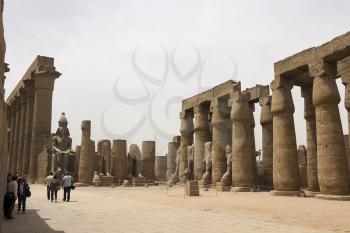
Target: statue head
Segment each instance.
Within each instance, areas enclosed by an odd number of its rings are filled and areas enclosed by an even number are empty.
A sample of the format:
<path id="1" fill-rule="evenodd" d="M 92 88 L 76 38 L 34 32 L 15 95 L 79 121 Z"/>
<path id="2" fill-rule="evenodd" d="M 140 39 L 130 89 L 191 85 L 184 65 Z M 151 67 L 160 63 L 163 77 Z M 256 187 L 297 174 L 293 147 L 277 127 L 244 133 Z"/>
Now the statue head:
<path id="1" fill-rule="evenodd" d="M 69 137 L 70 135 L 69 129 L 67 128 L 68 122 L 64 112 L 63 112 L 60 117 L 58 123 L 59 127 L 56 132 L 57 137 L 58 136 L 65 137 Z"/>
<path id="2" fill-rule="evenodd" d="M 232 151 L 232 149 L 230 145 L 227 145 L 226 148 L 226 153 L 231 153 Z"/>

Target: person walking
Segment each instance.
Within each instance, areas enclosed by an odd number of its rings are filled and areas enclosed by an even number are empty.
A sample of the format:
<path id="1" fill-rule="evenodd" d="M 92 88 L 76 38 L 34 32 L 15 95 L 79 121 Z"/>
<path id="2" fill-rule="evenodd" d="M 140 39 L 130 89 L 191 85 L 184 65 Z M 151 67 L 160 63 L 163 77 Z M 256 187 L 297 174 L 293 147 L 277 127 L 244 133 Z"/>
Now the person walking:
<path id="1" fill-rule="evenodd" d="M 67 174 L 63 177 L 63 184 L 62 184 L 64 191 L 63 201 L 65 201 L 69 202 L 70 200 L 70 192 L 72 188 L 73 190 L 74 184 L 73 178 L 69 173 L 65 173 Z"/>
<path id="2" fill-rule="evenodd" d="M 17 193 L 18 201 L 18 205 L 17 212 L 23 211 L 22 212 L 24 215 L 26 208 L 26 199 L 31 196 L 30 189 L 29 185 L 28 184 L 25 179 L 26 178 L 19 178 L 18 181 L 18 189 Z"/>
<path id="3" fill-rule="evenodd" d="M 50 190 L 51 182 L 53 178 L 53 174 L 52 171 L 49 175 L 49 176 L 46 177 L 45 181 L 44 181 L 47 187 L 47 199 L 50 200 Z"/>
<path id="4" fill-rule="evenodd" d="M 4 206 L 5 211 L 4 214 L 7 218 L 8 219 L 12 219 L 14 218 L 12 214 L 17 198 L 18 185 L 17 182 L 17 176 L 15 175 L 11 177 L 11 181 L 8 182 L 6 188 L 5 201 L 5 208 Z"/>
<path id="5" fill-rule="evenodd" d="M 59 188 L 60 187 L 59 182 L 56 175 L 55 175 L 51 181 L 50 187 L 50 191 L 51 201 L 52 203 L 55 198 L 55 202 L 57 203 L 57 195 Z"/>

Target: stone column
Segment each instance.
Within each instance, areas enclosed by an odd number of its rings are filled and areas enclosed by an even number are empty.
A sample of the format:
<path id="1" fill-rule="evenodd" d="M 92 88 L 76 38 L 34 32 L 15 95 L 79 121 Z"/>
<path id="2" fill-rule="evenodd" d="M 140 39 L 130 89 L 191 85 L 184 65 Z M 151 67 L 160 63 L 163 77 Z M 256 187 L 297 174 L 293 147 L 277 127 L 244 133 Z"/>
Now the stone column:
<path id="1" fill-rule="evenodd" d="M 123 180 L 127 179 L 127 141 L 125 140 L 113 140 L 112 151 L 112 161 L 114 161 L 113 168 L 111 172 L 113 174 L 111 175 L 115 177 L 116 182 L 118 181 L 123 182 Z"/>
<path id="2" fill-rule="evenodd" d="M 10 134 L 10 138 L 9 157 L 8 168 L 9 172 L 13 172 L 12 167 L 13 156 L 14 140 L 15 136 L 16 118 L 16 107 L 14 102 L 12 102 L 11 105 L 11 119 Z"/>
<path id="3" fill-rule="evenodd" d="M 319 192 L 318 176 L 317 171 L 317 148 L 316 129 L 316 125 L 315 110 L 314 106 L 312 102 L 312 86 L 306 86 L 302 88 L 302 96 L 304 99 L 304 119 L 306 120 L 307 146 L 306 144 L 307 150 L 307 175 L 308 191 L 315 192 Z"/>
<path id="4" fill-rule="evenodd" d="M 212 174 L 212 179 L 213 185 L 220 181 L 222 176 L 226 171 L 226 145 L 228 144 L 227 127 L 227 123 L 229 120 L 229 114 L 228 110 L 227 101 L 218 99 L 213 100 L 211 107 L 212 115 Z"/>
<path id="5" fill-rule="evenodd" d="M 95 157 L 94 153 L 91 153 L 91 144 L 92 140 L 90 139 L 91 133 L 91 121 L 87 120 L 86 120 L 81 123 L 82 137 L 80 151 L 79 169 L 78 176 L 79 183 L 83 184 L 83 185 L 91 183 L 93 178 L 94 172 L 94 164 Z"/>
<path id="6" fill-rule="evenodd" d="M 348 113 L 348 133 L 350 136 L 350 71 L 348 68 L 349 71 L 342 73 L 341 74 L 342 83 L 344 84 L 345 88 L 344 104 L 346 109 Z M 350 171 L 350 158 L 348 158 L 348 167 Z M 348 144 L 350 145 L 350 137 L 347 138 L 349 139 L 347 143 Z"/>
<path id="7" fill-rule="evenodd" d="M 310 75 L 314 77 L 313 86 L 313 103 L 315 107 L 316 117 L 317 147 L 317 161 L 318 177 L 321 194 L 328 195 L 346 195 L 350 194 L 350 180 L 345 151 L 342 126 L 338 106 L 340 100 L 340 96 L 335 79 L 336 73 L 335 68 L 335 64 L 331 64 L 324 61 L 318 61 L 309 66 Z"/>
<path id="8" fill-rule="evenodd" d="M 270 194 L 277 195 L 299 195 L 299 174 L 296 139 L 293 113 L 295 110 L 291 92 L 292 85 L 281 77 L 277 76 L 271 85 L 272 93 L 272 102 L 271 109 L 273 117 L 273 175 L 274 191 Z"/>
<path id="9" fill-rule="evenodd" d="M 231 97 L 232 105 L 231 113 L 232 127 L 232 170 L 232 180 L 235 191 L 250 191 L 253 185 L 254 179 L 254 175 L 252 157 L 252 137 L 250 123 L 251 119 L 249 105 L 246 96 L 241 94 L 240 92 L 234 92 Z"/>
<path id="10" fill-rule="evenodd" d="M 38 154 L 43 150 L 43 146 L 51 143 L 51 128 L 52 106 L 52 94 L 53 92 L 55 79 L 59 77 L 61 73 L 54 71 L 47 71 L 43 70 L 36 73 L 32 74 L 35 81 L 34 85 L 35 93 L 33 116 L 32 136 L 30 157 L 29 178 L 30 181 L 34 183 L 37 178 L 37 166 Z"/>
<path id="11" fill-rule="evenodd" d="M 272 122 L 271 103 L 271 96 L 267 96 L 269 97 L 264 97 L 260 98 L 259 103 L 261 107 L 260 123 L 262 127 L 262 154 L 263 162 L 262 160 L 263 165 L 264 177 L 264 183 L 266 186 L 273 187 L 273 126 Z"/>
<path id="12" fill-rule="evenodd" d="M 22 166 L 24 176 L 29 174 L 30 152 L 31 147 L 32 131 L 33 121 L 34 101 L 35 94 L 34 89 L 34 80 L 24 80 L 24 81 L 26 88 L 27 98 L 26 105 L 27 103 L 26 110 L 26 119 L 24 136 L 23 155 L 23 161 Z"/>
<path id="13" fill-rule="evenodd" d="M 306 149 L 304 145 L 299 145 L 297 150 L 298 152 L 298 162 L 299 166 L 300 182 L 300 187 L 304 188 L 307 187 L 308 187 L 307 176 L 307 154 Z"/>
<path id="14" fill-rule="evenodd" d="M 259 183 L 258 176 L 258 171 L 256 158 L 256 154 L 255 137 L 255 131 L 254 133 L 255 125 L 255 121 L 254 114 L 255 108 L 254 104 L 249 104 L 250 116 L 250 129 L 251 135 L 252 157 L 252 166 L 253 170 L 254 184 L 258 185 L 257 184 Z"/>
<path id="15" fill-rule="evenodd" d="M 169 142 L 168 145 L 167 165 L 167 172 L 166 177 L 168 181 L 175 172 L 176 168 L 176 158 L 177 152 L 179 145 L 179 136 L 175 136 L 173 139 L 173 142 Z"/>
<path id="16" fill-rule="evenodd" d="M 74 176 L 75 174 L 74 179 L 77 180 L 78 180 L 79 169 L 80 157 L 81 146 L 79 145 L 76 146 L 75 156 L 74 171 Z"/>
<path id="17" fill-rule="evenodd" d="M 20 97 L 21 105 L 21 112 L 20 123 L 19 138 L 18 142 L 17 161 L 17 170 L 19 175 L 22 176 L 24 175 L 22 168 L 23 162 L 23 156 L 24 156 L 23 152 L 24 144 L 24 140 L 26 124 L 27 103 L 27 94 L 25 90 L 25 88 L 21 93 L 21 99 Z"/>
<path id="18" fill-rule="evenodd" d="M 12 150 L 12 164 L 11 171 L 14 175 L 17 171 L 17 163 L 18 153 L 19 137 L 20 125 L 21 111 L 21 107 L 20 96 L 17 96 L 15 101 L 14 103 L 16 110 L 16 116 L 14 138 L 14 142 Z"/>
<path id="19" fill-rule="evenodd" d="M 187 146 L 189 146 L 193 144 L 193 134 L 194 130 L 193 117 L 193 113 L 190 109 L 180 113 L 181 124 L 180 126 L 181 140 L 180 149 L 181 153 L 180 157 L 179 176 L 181 180 L 184 176 L 184 171 L 186 170 L 187 166 Z"/>
<path id="20" fill-rule="evenodd" d="M 203 171 L 204 151 L 204 144 L 209 141 L 211 141 L 211 137 L 208 119 L 209 113 L 209 106 L 202 104 L 195 106 L 194 111 L 194 119 L 195 117 L 194 126 L 194 132 L 195 136 L 194 145 L 194 180 L 201 180 L 203 175 Z"/>
<path id="21" fill-rule="evenodd" d="M 143 141 L 142 143 L 141 154 L 142 168 L 142 172 L 143 176 L 147 178 L 150 181 L 154 181 L 155 179 L 155 141 Z"/>

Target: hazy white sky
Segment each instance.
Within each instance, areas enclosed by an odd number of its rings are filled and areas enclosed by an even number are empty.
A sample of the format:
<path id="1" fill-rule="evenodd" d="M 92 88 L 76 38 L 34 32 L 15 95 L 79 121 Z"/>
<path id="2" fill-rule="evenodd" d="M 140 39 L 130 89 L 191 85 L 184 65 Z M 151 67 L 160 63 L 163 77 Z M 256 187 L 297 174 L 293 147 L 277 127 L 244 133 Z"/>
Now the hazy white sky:
<path id="1" fill-rule="evenodd" d="M 13 89 L 35 57 L 39 55 L 54 57 L 57 70 L 63 75 L 57 80 L 54 93 L 52 131 L 55 131 L 60 113 L 66 112 L 74 145 L 80 144 L 81 136 L 80 124 L 82 120 L 92 120 L 92 138 L 96 141 L 103 138 L 125 138 L 130 143 L 140 144 L 142 140 L 157 140 L 157 151 L 159 155 L 165 153 L 169 135 L 178 135 L 179 125 L 180 98 L 188 97 L 204 89 L 233 78 L 242 82 L 242 89 L 259 84 L 269 84 L 273 77 L 273 63 L 309 47 L 316 46 L 348 31 L 350 19 L 350 0 L 296 0 L 290 1 L 272 0 L 268 1 L 254 0 L 239 1 L 179 0 L 174 1 L 162 0 L 137 1 L 133 0 L 62 0 L 58 1 L 36 0 L 6 0 L 5 5 L 4 20 L 7 45 L 6 61 L 10 64 L 11 72 L 7 74 L 6 84 L 7 94 Z M 303 101 L 300 95 L 300 88 L 294 87 L 293 94 L 296 109 L 295 118 L 298 144 L 305 144 L 305 122 L 303 118 Z M 256 106 L 256 137 L 257 149 L 261 144 L 261 128 L 259 122 L 260 107 Z M 342 102 L 340 106 L 344 130 L 347 134 L 347 116 Z M 343 86 L 338 82 L 342 97 L 344 92 Z"/>

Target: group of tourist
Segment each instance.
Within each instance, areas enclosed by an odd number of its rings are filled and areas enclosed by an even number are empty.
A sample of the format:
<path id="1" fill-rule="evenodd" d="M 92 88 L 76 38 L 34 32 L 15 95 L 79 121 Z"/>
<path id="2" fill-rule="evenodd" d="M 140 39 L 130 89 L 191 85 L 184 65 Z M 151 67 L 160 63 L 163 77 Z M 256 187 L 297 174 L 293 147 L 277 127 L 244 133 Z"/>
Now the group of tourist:
<path id="1" fill-rule="evenodd" d="M 17 208 L 18 214 L 21 210 L 23 214 L 24 212 L 25 214 L 26 206 L 26 199 L 31 196 L 30 188 L 24 177 L 19 177 L 15 175 L 8 174 L 7 179 L 6 192 L 4 198 L 4 203 L 3 208 L 4 216 L 8 219 L 12 219 L 14 218 L 12 214 L 12 213 L 14 209 L 16 200 L 18 200 L 18 210 Z"/>
<path id="2" fill-rule="evenodd" d="M 62 175 L 61 180 L 58 179 L 57 175 L 53 175 L 53 173 L 49 173 L 51 174 L 45 178 L 45 183 L 47 187 L 47 199 L 49 200 L 57 202 L 57 194 L 61 187 L 63 188 L 63 199 L 61 200 L 68 202 L 70 201 L 70 194 L 71 190 L 75 188 L 74 183 L 73 177 L 67 172 L 66 174 Z"/>

